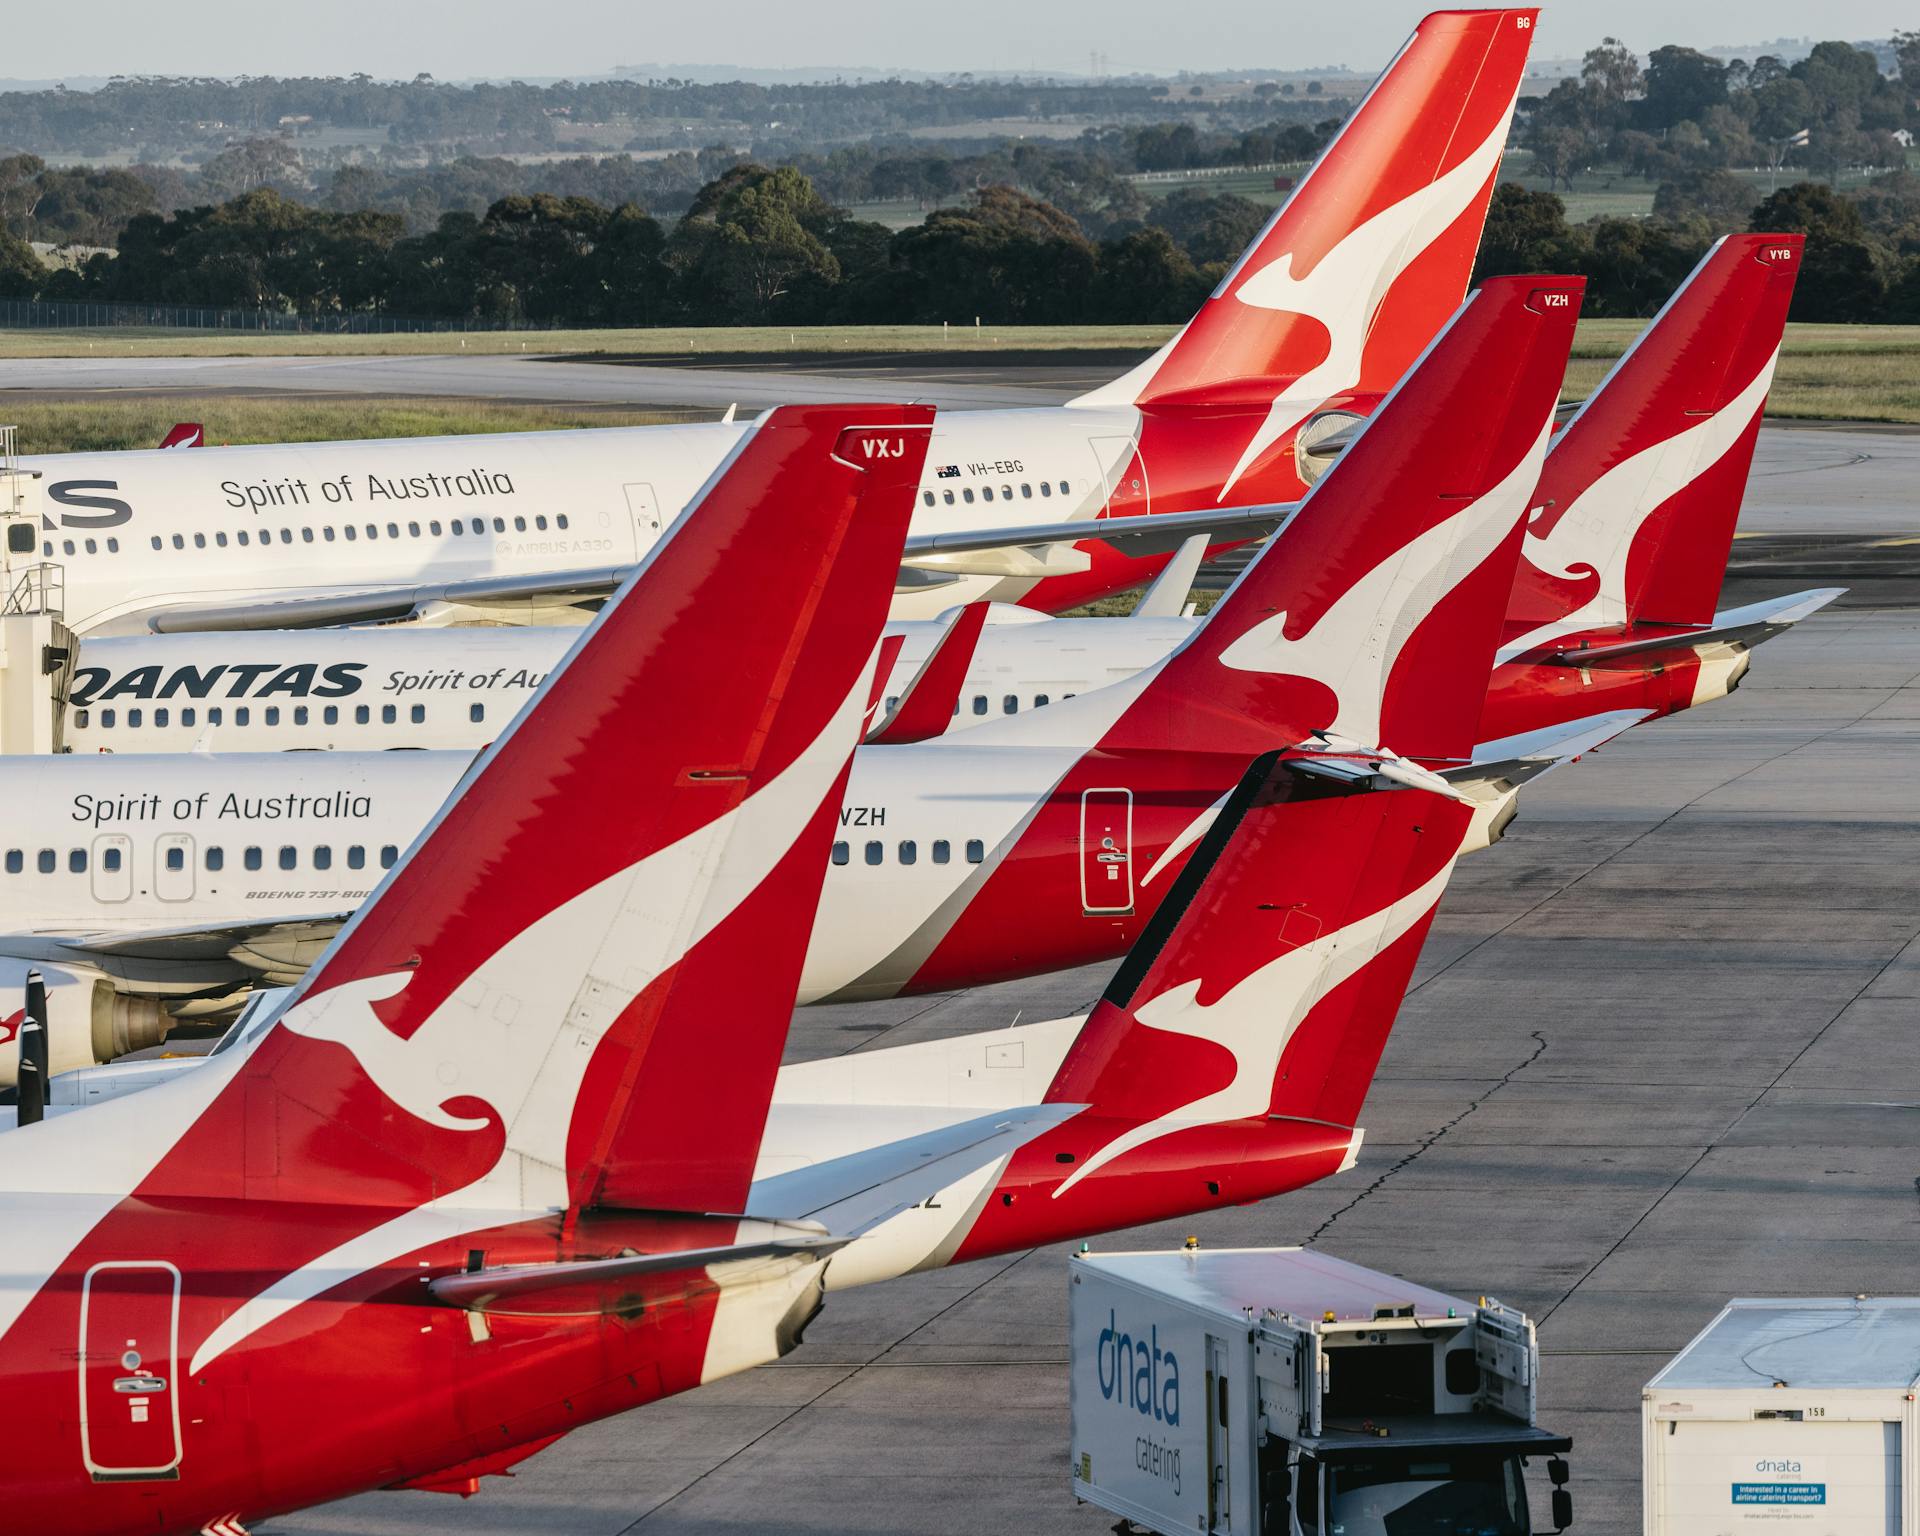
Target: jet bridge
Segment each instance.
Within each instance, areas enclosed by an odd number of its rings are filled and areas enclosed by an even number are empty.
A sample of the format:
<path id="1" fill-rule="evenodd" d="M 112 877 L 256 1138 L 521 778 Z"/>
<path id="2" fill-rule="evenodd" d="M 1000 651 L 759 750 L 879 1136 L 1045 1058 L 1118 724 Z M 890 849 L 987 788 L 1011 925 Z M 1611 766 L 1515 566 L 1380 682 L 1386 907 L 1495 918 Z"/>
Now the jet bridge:
<path id="1" fill-rule="evenodd" d="M 0 424 L 0 583 L 4 584 L 4 602 L 0 604 L 0 754 L 30 754 L 62 751 L 65 708 L 73 676 L 76 648 L 74 636 L 64 623 L 64 570 L 60 564 L 42 558 L 42 490 L 39 470 L 22 470 L 17 459 L 15 426 Z"/>

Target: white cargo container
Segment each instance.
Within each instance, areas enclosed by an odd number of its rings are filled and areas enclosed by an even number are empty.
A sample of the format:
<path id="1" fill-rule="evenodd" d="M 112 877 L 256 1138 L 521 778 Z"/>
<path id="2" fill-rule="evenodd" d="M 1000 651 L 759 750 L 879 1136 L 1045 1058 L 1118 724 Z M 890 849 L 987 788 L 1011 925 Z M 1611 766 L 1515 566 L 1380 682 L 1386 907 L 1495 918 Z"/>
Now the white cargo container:
<path id="1" fill-rule="evenodd" d="M 1071 1477 L 1074 1496 L 1168 1536 L 1198 1532 L 1261 1536 L 1532 1536 L 1523 1468 L 1529 1457 L 1550 1456 L 1555 1531 L 1572 1520 L 1562 1453 L 1571 1443 L 1533 1424 L 1538 1352 L 1528 1319 L 1496 1302 L 1460 1300 L 1311 1250 L 1293 1248 L 1081 1254 L 1069 1266 Z"/>
<path id="2" fill-rule="evenodd" d="M 1645 1530 L 1652 1536 L 1780 1536 L 1898 1536 L 1920 1530 L 1920 1447 L 1915 1398 L 1920 1382 L 1920 1298 L 1734 1299 L 1643 1391 L 1643 1481 Z"/>

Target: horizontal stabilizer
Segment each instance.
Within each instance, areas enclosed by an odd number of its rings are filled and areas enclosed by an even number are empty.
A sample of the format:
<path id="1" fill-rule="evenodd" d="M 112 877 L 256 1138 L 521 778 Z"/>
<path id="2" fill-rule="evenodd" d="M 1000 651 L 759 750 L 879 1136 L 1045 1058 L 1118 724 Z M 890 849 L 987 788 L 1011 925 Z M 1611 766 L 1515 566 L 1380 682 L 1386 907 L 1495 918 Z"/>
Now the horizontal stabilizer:
<path id="1" fill-rule="evenodd" d="M 1711 626 L 1696 630 L 1669 630 L 1557 651 L 1545 658 L 1551 664 L 1580 668 L 1603 668 L 1618 664 L 1641 665 L 1659 653 L 1699 653 L 1703 648 L 1722 647 L 1745 651 L 1781 633 L 1843 595 L 1845 588 L 1813 589 L 1716 613 Z"/>
<path id="2" fill-rule="evenodd" d="M 965 605 L 958 610 L 885 719 L 866 735 L 866 743 L 874 745 L 900 745 L 924 741 L 944 734 L 958 711 L 958 701 L 991 604 L 983 601 Z M 888 636 L 898 653 L 900 637 Z"/>
<path id="3" fill-rule="evenodd" d="M 855 1237 L 934 1195 L 984 1165 L 1007 1156 L 1041 1132 L 1072 1117 L 1086 1107 L 1080 1104 L 1044 1103 L 1008 1109 L 757 1181 L 751 1198 L 750 1213 L 768 1220 L 810 1220 Z"/>
<path id="4" fill-rule="evenodd" d="M 486 1268 L 438 1277 L 427 1284 L 436 1301 L 473 1312 L 529 1316 L 584 1316 L 631 1313 L 695 1295 L 779 1278 L 802 1265 L 819 1263 L 849 1240 L 792 1226 L 774 1236 L 722 1246 L 557 1263 Z"/>
<path id="5" fill-rule="evenodd" d="M 1505 794 L 1548 771 L 1583 756 L 1654 715 L 1651 709 L 1636 709 L 1609 712 L 1476 746 L 1474 762 L 1442 771 L 1441 775 L 1455 790 L 1477 799 L 1480 793 Z"/>
<path id="6" fill-rule="evenodd" d="M 1191 534 L 1147 589 L 1129 616 L 1133 618 L 1178 618 L 1185 612 L 1194 582 L 1205 556 L 1209 540 L 1205 534 Z"/>

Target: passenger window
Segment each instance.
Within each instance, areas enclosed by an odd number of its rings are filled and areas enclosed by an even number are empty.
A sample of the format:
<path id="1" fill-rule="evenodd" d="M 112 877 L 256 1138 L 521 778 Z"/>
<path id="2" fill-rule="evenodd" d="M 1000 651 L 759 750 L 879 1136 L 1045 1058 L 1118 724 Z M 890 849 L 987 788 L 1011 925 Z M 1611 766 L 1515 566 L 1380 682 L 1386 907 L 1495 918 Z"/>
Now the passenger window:
<path id="1" fill-rule="evenodd" d="M 207 712 L 208 723 L 213 726 L 218 726 L 223 723 L 224 711 L 221 706 L 210 706 Z"/>
<path id="2" fill-rule="evenodd" d="M 933 841 L 930 848 L 931 861 L 935 864 L 944 865 L 950 862 L 950 843 L 945 839 Z"/>
<path id="3" fill-rule="evenodd" d="M 421 533 L 421 525 L 416 521 L 409 521 L 408 526 L 407 524 L 409 536 L 418 538 Z"/>
<path id="4" fill-rule="evenodd" d="M 832 845 L 831 856 L 831 863 L 836 866 L 844 866 L 848 864 L 850 855 L 849 844 L 843 841 L 837 841 Z M 17 853 L 8 855 L 10 860 L 18 859 Z"/>
<path id="5" fill-rule="evenodd" d="M 250 707 L 237 705 L 233 713 L 236 726 L 246 727 L 250 722 Z"/>
<path id="6" fill-rule="evenodd" d="M 103 729 L 113 728 L 116 722 L 116 711 L 111 708 L 100 710 L 100 722 Z"/>
<path id="7" fill-rule="evenodd" d="M 106 547 L 109 553 L 119 553 L 119 544 L 117 538 L 110 536 L 106 541 Z"/>
<path id="8" fill-rule="evenodd" d="M 398 849 L 393 845 L 384 845 L 380 851 L 380 864 L 382 869 L 391 869 L 397 861 L 398 855 Z"/>
<path id="9" fill-rule="evenodd" d="M 84 542 L 85 551 L 90 555 L 94 554 L 98 552 L 98 548 L 96 540 L 92 538 L 87 538 Z"/>
<path id="10" fill-rule="evenodd" d="M 168 726 L 171 712 L 165 707 L 157 707 L 153 713 L 153 722 L 156 728 L 164 728 Z"/>
<path id="11" fill-rule="evenodd" d="M 278 706 L 268 706 L 263 710 L 264 724 L 270 727 L 279 725 L 280 710 Z"/>
<path id="12" fill-rule="evenodd" d="M 163 542 L 160 536 L 153 536 L 151 539 L 151 548 L 156 551 L 162 550 Z"/>
<path id="13" fill-rule="evenodd" d="M 1009 501 L 1013 499 L 1013 491 L 1011 485 L 1002 484 L 1002 495 L 1004 499 Z"/>
<path id="14" fill-rule="evenodd" d="M 263 859 L 262 850 L 257 846 L 249 846 L 244 850 L 243 857 L 244 868 L 249 871 L 259 871 L 263 865 Z"/>
<path id="15" fill-rule="evenodd" d="M 55 851 L 51 849 L 44 849 L 39 851 L 36 862 L 38 871 L 43 874 L 52 874 L 55 870 L 57 861 Z"/>
<path id="16" fill-rule="evenodd" d="M 110 846 L 103 850 L 102 861 L 104 869 L 108 872 L 118 872 L 123 862 L 121 848 Z"/>
<path id="17" fill-rule="evenodd" d="M 457 536 L 462 535 L 464 531 L 462 519 L 454 519 L 451 523 L 451 530 L 453 535 Z"/>
<path id="18" fill-rule="evenodd" d="M 969 864 L 978 864 L 984 861 L 984 846 L 982 841 L 977 839 L 967 840 L 965 849 L 966 859 Z"/>
<path id="19" fill-rule="evenodd" d="M 485 718 L 485 705 L 481 703 L 475 703 L 470 706 L 470 721 L 474 723 L 482 723 Z"/>
<path id="20" fill-rule="evenodd" d="M 1003 714 L 1010 715 L 1017 713 L 1019 705 L 1018 696 L 1010 694 L 1003 697 Z"/>
<path id="21" fill-rule="evenodd" d="M 1049 695 L 1043 693 L 1034 695 L 1034 707 L 1038 708 L 1046 706 L 1049 702 Z"/>
<path id="22" fill-rule="evenodd" d="M 975 500 L 975 494 L 972 488 L 962 488 L 962 498 L 965 503 L 972 504 Z"/>
<path id="23" fill-rule="evenodd" d="M 76 712 L 75 725 L 77 729 L 86 729 L 90 720 L 89 711 L 83 709 Z"/>
<path id="24" fill-rule="evenodd" d="M 923 492 L 923 498 L 924 504 L 930 507 L 935 505 L 935 496 L 933 490 L 927 490 Z"/>
<path id="25" fill-rule="evenodd" d="M 569 523 L 567 515 L 563 513 L 558 513 L 555 517 L 556 527 L 562 530 L 568 529 Z"/>
<path id="26" fill-rule="evenodd" d="M 366 861 L 365 848 L 360 845 L 351 845 L 347 851 L 347 863 L 349 868 L 357 870 L 364 867 Z"/>
<path id="27" fill-rule="evenodd" d="M 514 519 L 515 530 L 519 532 L 526 532 L 526 524 L 524 516 L 516 516 Z"/>
<path id="28" fill-rule="evenodd" d="M 984 695 L 975 695 L 972 701 L 972 713 L 977 716 L 985 716 L 988 712 L 988 698 Z"/>
<path id="29" fill-rule="evenodd" d="M 883 844 L 877 840 L 872 840 L 865 843 L 864 854 L 864 862 L 870 866 L 879 866 L 883 860 Z"/>
<path id="30" fill-rule="evenodd" d="M 545 531 L 548 525 L 546 516 L 542 514 L 537 514 L 534 521 L 536 530 Z"/>
<path id="31" fill-rule="evenodd" d="M 437 520 L 431 520 L 428 525 L 429 531 L 431 535 L 437 537 L 442 534 L 442 524 Z"/>
<path id="32" fill-rule="evenodd" d="M 168 871 L 177 872 L 184 870 L 185 866 L 185 851 L 181 846 L 169 846 L 165 851 L 164 858 L 165 867 Z"/>
<path id="33" fill-rule="evenodd" d="M 399 535 L 398 523 L 390 523 L 386 526 L 388 537 L 398 539 Z"/>
<path id="34" fill-rule="evenodd" d="M 8 874 L 18 874 L 22 872 L 24 867 L 24 859 L 22 851 L 18 849 L 9 849 L 5 856 L 5 869 Z"/>
<path id="35" fill-rule="evenodd" d="M 493 520 L 494 531 L 497 533 L 502 533 L 506 531 L 505 522 L 503 518 L 496 516 Z"/>
<path id="36" fill-rule="evenodd" d="M 249 541 L 249 536 L 247 530 L 241 530 L 236 535 L 237 543 L 242 546 L 248 545 Z"/>
<path id="37" fill-rule="evenodd" d="M 411 706 L 410 713 L 411 722 L 415 724 L 425 723 L 425 709 L 423 704 L 417 703 Z"/>
<path id="38" fill-rule="evenodd" d="M 127 726 L 131 729 L 140 727 L 143 719 L 143 710 L 139 708 L 130 708 L 127 712 Z"/>
<path id="39" fill-rule="evenodd" d="M 76 546 L 73 540 L 69 539 L 63 541 L 63 551 L 66 555 L 70 556 L 74 555 Z"/>
<path id="40" fill-rule="evenodd" d="M 293 724 L 297 726 L 306 726 L 309 722 L 309 708 L 303 705 L 293 707 Z"/>
<path id="41" fill-rule="evenodd" d="M 943 498 L 946 505 L 954 505 L 955 499 L 954 493 L 950 488 L 943 490 Z"/>
<path id="42" fill-rule="evenodd" d="M 322 527 L 323 542 L 334 542 L 336 537 L 334 529 L 330 524 Z"/>
<path id="43" fill-rule="evenodd" d="M 75 849 L 70 851 L 68 865 L 70 872 L 78 874 L 85 872 L 87 867 L 87 853 L 85 849 Z"/>
<path id="44" fill-rule="evenodd" d="M 356 541 L 358 536 L 357 531 L 354 525 L 343 525 L 342 530 L 343 537 L 348 541 Z"/>
<path id="45" fill-rule="evenodd" d="M 171 538 L 172 545 L 176 549 L 182 549 L 186 546 L 182 534 L 174 533 Z"/>
<path id="46" fill-rule="evenodd" d="M 281 544 L 289 544 L 293 542 L 292 530 L 284 527 L 279 530 Z M 309 543 L 312 537 L 310 529 L 302 529 Z"/>
<path id="47" fill-rule="evenodd" d="M 1059 493 L 1063 496 L 1069 494 L 1069 483 L 1064 480 L 1058 483 Z"/>
<path id="48" fill-rule="evenodd" d="M 303 542 L 310 543 L 314 541 L 314 536 L 313 529 L 309 526 L 303 526 L 301 533 Z"/>
<path id="49" fill-rule="evenodd" d="M 43 558 L 51 558 L 54 552 L 52 541 L 45 541 L 43 544 Z M 178 536 L 176 536 L 176 544 L 178 541 Z"/>
<path id="50" fill-rule="evenodd" d="M 297 850 L 290 846 L 283 846 L 279 849 L 278 858 L 278 865 L 281 870 L 288 872 L 297 868 Z"/>
<path id="51" fill-rule="evenodd" d="M 355 707 L 355 723 L 364 725 L 370 722 L 371 716 L 370 706 L 362 704 Z"/>
<path id="52" fill-rule="evenodd" d="M 180 713 L 180 722 L 183 727 L 191 728 L 196 724 L 197 713 L 194 707 L 183 707 Z"/>
<path id="53" fill-rule="evenodd" d="M 1042 482 L 1040 486 L 1040 495 L 1043 497 L 1050 497 L 1052 493 L 1050 483 L 1046 482 Z"/>
<path id="54" fill-rule="evenodd" d="M 204 867 L 209 872 L 218 872 L 223 869 L 224 861 L 224 852 L 221 847 L 211 846 L 204 851 Z"/>
<path id="55" fill-rule="evenodd" d="M 323 724 L 330 726 L 337 724 L 339 716 L 338 706 L 328 705 L 323 708 Z"/>
<path id="56" fill-rule="evenodd" d="M 382 705 L 381 715 L 383 724 L 392 724 L 397 722 L 397 706 L 390 704 Z"/>
<path id="57" fill-rule="evenodd" d="M 1033 494 L 1031 483 L 1023 482 L 1020 488 L 1023 499 L 1031 499 Z"/>
<path id="58" fill-rule="evenodd" d="M 331 850 L 330 846 L 321 845 L 314 848 L 312 854 L 312 867 L 317 870 L 328 870 L 331 865 Z"/>
<path id="59" fill-rule="evenodd" d="M 986 502 L 991 502 L 995 499 L 993 489 L 989 486 L 982 486 L 980 492 L 982 500 Z"/>
<path id="60" fill-rule="evenodd" d="M 224 531 L 216 531 L 215 538 L 215 542 L 218 547 L 227 547 L 228 543 L 228 537 Z"/>
<path id="61" fill-rule="evenodd" d="M 917 846 L 915 840 L 901 840 L 897 847 L 897 855 L 899 863 L 909 866 L 915 864 L 917 860 Z"/>

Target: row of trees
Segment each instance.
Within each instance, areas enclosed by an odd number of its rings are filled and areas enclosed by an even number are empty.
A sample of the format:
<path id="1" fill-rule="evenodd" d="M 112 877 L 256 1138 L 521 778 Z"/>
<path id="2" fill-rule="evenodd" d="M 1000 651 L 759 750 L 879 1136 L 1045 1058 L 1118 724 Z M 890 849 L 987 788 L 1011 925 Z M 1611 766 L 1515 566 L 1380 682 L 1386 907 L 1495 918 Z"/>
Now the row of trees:
<path id="1" fill-rule="evenodd" d="M 134 216 L 122 233 L 118 255 L 97 254 L 75 268 L 47 270 L 15 236 L 0 236 L 0 296 L 289 309 L 317 318 L 357 313 L 569 325 L 966 321 L 977 314 L 997 323 L 1176 321 L 1186 318 L 1260 228 L 1267 211 L 1244 198 L 1185 189 L 1149 205 L 1146 216 L 1093 237 L 1069 211 L 1011 186 L 992 185 L 900 232 L 850 216 L 798 168 L 738 164 L 709 182 L 670 228 L 634 205 L 544 194 L 503 198 L 479 216 L 452 212 L 418 235 L 395 213 L 314 209 L 264 187 L 219 205 Z M 1852 198 L 1815 183 L 1797 183 L 1758 203 L 1745 191 L 1745 218 L 1718 225 L 1807 233 L 1810 247 L 1795 301 L 1796 319 L 1920 319 L 1920 178 L 1899 171 Z M 1482 248 L 1481 272 L 1574 271 L 1590 277 L 1589 313 L 1645 316 L 1663 301 L 1718 231 L 1707 218 L 1604 219 L 1569 226 L 1559 197 L 1506 183 L 1496 191 Z"/>
<path id="2" fill-rule="evenodd" d="M 1654 49 L 1643 68 L 1633 50 L 1611 38 L 1585 56 L 1581 77 L 1562 81 L 1526 115 L 1523 140 L 1544 173 L 1571 189 L 1573 173 L 1605 162 L 1660 181 L 1702 169 L 1788 165 L 1831 178 L 1846 167 L 1904 167 L 1906 147 L 1895 135 L 1920 128 L 1920 31 L 1895 34 L 1898 79 L 1882 75 L 1875 55 L 1839 41 L 1823 41 L 1792 65 L 1772 56 L 1725 62 L 1689 48 L 1670 46 Z"/>

